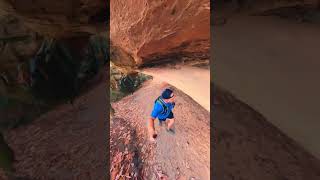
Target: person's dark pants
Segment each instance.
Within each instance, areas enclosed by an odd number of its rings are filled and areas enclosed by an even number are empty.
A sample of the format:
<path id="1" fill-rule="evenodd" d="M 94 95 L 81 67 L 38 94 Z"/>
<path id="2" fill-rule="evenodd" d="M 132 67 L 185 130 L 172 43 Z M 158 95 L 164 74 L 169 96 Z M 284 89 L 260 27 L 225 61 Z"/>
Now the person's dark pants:
<path id="1" fill-rule="evenodd" d="M 162 123 L 166 121 L 168 119 L 169 119 L 168 126 L 168 128 L 172 128 L 174 121 L 174 116 L 172 112 L 170 112 L 170 114 L 164 119 L 159 119 L 159 125 L 162 126 Z"/>
<path id="2" fill-rule="evenodd" d="M 167 120 L 165 119 L 173 119 L 174 117 L 173 113 L 171 111 L 168 116 L 164 119 L 159 119 L 159 121 L 163 121 L 163 122 Z"/>

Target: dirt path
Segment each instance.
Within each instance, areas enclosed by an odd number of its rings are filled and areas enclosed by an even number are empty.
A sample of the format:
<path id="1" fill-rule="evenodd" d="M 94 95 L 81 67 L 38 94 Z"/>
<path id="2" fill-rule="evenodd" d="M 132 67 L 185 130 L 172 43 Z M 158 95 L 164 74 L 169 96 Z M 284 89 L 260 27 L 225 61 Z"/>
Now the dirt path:
<path id="1" fill-rule="evenodd" d="M 46 180 L 49 179 L 79 179 L 88 180 L 105 179 L 106 173 L 106 158 L 105 158 L 107 146 L 106 131 L 105 132 L 107 112 L 106 85 L 105 83 L 106 75 L 102 78 L 91 90 L 76 100 L 74 109 L 70 104 L 62 105 L 43 115 L 29 125 L 20 127 L 9 131 L 5 135 L 6 140 L 15 153 L 16 162 L 14 164 L 17 175 L 25 178 Z"/>
<path id="2" fill-rule="evenodd" d="M 271 123 L 275 125 L 292 138 L 298 142 L 314 155 L 320 158 L 319 127 L 320 127 L 319 100 L 320 84 L 318 83 L 320 74 L 319 68 L 320 26 L 316 24 L 301 23 L 273 17 L 251 17 L 237 14 L 231 17 L 224 26 L 214 26 L 213 36 L 215 45 L 212 54 L 214 58 L 214 81 L 222 87 L 230 91 L 237 97 L 262 113 Z"/>
<path id="3" fill-rule="evenodd" d="M 151 75 L 174 86 L 178 88 L 191 97 L 198 103 L 210 112 L 210 69 L 206 69 L 188 66 L 181 66 L 183 67 L 175 68 L 164 67 L 158 68 L 145 68 L 142 72 L 146 74 Z"/>
<path id="4" fill-rule="evenodd" d="M 156 131 L 158 132 L 158 136 L 155 146 L 146 141 L 141 148 L 143 152 L 151 148 L 151 153 L 146 160 L 144 167 L 147 169 L 146 179 L 156 179 L 155 172 L 161 170 L 172 179 L 180 178 L 183 179 L 188 179 L 192 177 L 196 179 L 207 180 L 210 176 L 210 126 L 209 128 L 210 115 L 208 111 L 202 107 L 189 97 L 180 91 L 176 89 L 176 106 L 174 110 L 174 113 L 176 121 L 175 127 L 176 133 L 173 135 L 166 132 L 164 128 L 160 128 L 156 120 Z M 147 137 L 147 133 L 146 125 L 147 121 L 150 116 L 154 101 L 161 93 L 164 88 L 168 87 L 168 84 L 162 82 L 158 79 L 154 79 L 148 81 L 137 91 L 131 95 L 124 98 L 118 102 L 111 104 L 115 110 L 115 117 L 119 117 L 131 122 L 131 124 L 143 134 L 145 139 Z"/>

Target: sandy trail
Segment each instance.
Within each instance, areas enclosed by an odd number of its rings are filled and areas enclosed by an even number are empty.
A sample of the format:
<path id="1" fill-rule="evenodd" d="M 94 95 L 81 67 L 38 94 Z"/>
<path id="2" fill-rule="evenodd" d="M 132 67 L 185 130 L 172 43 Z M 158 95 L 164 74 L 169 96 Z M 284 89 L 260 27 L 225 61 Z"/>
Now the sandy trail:
<path id="1" fill-rule="evenodd" d="M 191 97 L 198 103 L 203 107 L 210 112 L 210 69 L 206 69 L 188 66 L 183 66 L 179 68 L 160 67 L 162 68 L 145 68 L 142 72 L 146 74 L 150 75 L 170 84 L 178 88 Z"/>
<path id="2" fill-rule="evenodd" d="M 318 83 L 320 75 L 319 67 L 320 25 L 303 24 L 273 17 L 253 17 L 237 15 L 229 19 L 227 23 L 223 26 L 218 26 L 214 27 L 214 51 L 213 49 L 215 82 L 226 89 L 230 91 L 242 100 L 256 109 L 264 115 L 271 122 L 292 138 L 298 142 L 314 155 L 320 158 L 320 144 L 318 138 L 320 134 L 319 128 L 320 124 L 319 104 L 320 100 L 320 84 Z"/>
<path id="3" fill-rule="evenodd" d="M 188 179 L 192 177 L 204 180 L 210 179 L 210 126 L 209 128 L 210 115 L 208 111 L 202 107 L 188 96 L 183 93 L 179 90 L 176 90 L 176 106 L 174 110 L 174 113 L 176 121 L 175 128 L 176 132 L 174 135 L 167 133 L 164 127 L 158 127 L 158 120 L 155 123 L 158 134 L 156 145 L 153 145 L 147 142 L 143 143 L 142 152 L 151 147 L 151 154 L 147 161 L 145 167 L 149 170 L 146 179 L 156 179 L 154 173 L 156 169 L 160 169 L 172 179 L 179 177 L 182 179 Z M 146 123 L 151 113 L 155 99 L 160 95 L 162 90 L 168 86 L 168 84 L 162 82 L 158 79 L 154 79 L 148 81 L 137 91 L 131 95 L 126 97 L 112 105 L 115 110 L 115 116 L 129 121 L 143 133 L 145 138 L 147 137 Z"/>

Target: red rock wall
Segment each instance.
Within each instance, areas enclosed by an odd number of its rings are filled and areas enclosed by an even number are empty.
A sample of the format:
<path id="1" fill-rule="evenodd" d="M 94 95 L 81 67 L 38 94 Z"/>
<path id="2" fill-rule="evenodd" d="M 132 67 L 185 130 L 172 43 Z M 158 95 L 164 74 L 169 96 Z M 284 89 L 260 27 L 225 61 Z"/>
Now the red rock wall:
<path id="1" fill-rule="evenodd" d="M 210 45 L 210 0 L 134 0 L 110 0 L 110 37 L 113 44 L 120 47 L 133 56 L 137 64 L 142 64 L 152 60 L 156 60 L 169 54 L 192 53 L 209 53 Z"/>
<path id="2" fill-rule="evenodd" d="M 68 37 L 82 35 L 84 33 L 97 34 L 95 33 L 106 31 L 106 21 L 108 17 L 106 16 L 108 8 L 108 2 L 105 0 L 56 0 L 52 1 L 44 0 L 18 0 L 14 1 L 4 0 L 0 0 L 0 16 L 7 14 L 14 15 L 24 22 L 24 24 L 34 31 L 38 32 L 43 35 L 58 37 L 64 36 Z"/>

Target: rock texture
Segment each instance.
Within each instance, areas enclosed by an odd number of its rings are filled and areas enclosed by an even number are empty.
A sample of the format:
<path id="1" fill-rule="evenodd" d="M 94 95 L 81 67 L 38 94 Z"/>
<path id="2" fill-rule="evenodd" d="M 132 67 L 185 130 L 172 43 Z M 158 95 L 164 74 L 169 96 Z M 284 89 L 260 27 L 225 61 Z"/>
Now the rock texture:
<path id="1" fill-rule="evenodd" d="M 37 179 L 41 180 L 56 179 L 76 179 L 80 180 L 101 179 L 106 179 L 108 170 L 106 168 L 107 161 L 106 152 L 108 141 L 106 137 L 106 131 L 107 123 L 106 119 L 107 115 L 106 105 L 108 101 L 106 97 L 106 90 L 107 70 L 95 78 L 88 87 L 89 91 L 80 97 L 74 102 L 74 106 L 67 104 L 60 105 L 53 110 L 43 115 L 37 119 L 31 124 L 10 130 L 4 133 L 5 139 L 13 150 L 15 154 L 14 170 L 15 168 L 14 176 L 24 177 L 21 179 Z M 0 170 L 0 179 L 3 177 Z"/>
<path id="2" fill-rule="evenodd" d="M 210 39 L 210 0 L 170 0 L 154 1 L 142 0 L 138 1 L 134 0 L 110 0 L 110 38 L 115 47 L 119 47 L 130 54 L 138 65 L 145 64 L 149 62 L 162 60 L 179 56 L 204 56 L 209 57 Z"/>
<path id="3" fill-rule="evenodd" d="M 205 180 L 210 179 L 210 126 L 210 113 L 181 91 L 155 78 L 144 83 L 142 87 L 132 94 L 112 104 L 115 111 L 115 118 L 121 118 L 135 129 L 137 139 L 133 142 L 140 142 L 137 147 L 139 154 L 140 165 L 142 169 L 140 175 L 145 179 L 169 179 L 192 179 L 192 177 Z M 175 134 L 169 134 L 165 129 L 165 124 L 161 128 L 155 120 L 155 126 L 158 136 L 155 144 L 149 144 L 147 137 L 147 133 L 146 122 L 150 115 L 154 101 L 158 97 L 162 90 L 169 87 L 173 88 L 176 96 L 176 105 L 173 111 L 175 119 Z M 111 148 L 111 156 L 112 159 L 117 159 L 117 151 Z M 117 128 L 111 125 L 111 133 L 116 135 Z M 122 172 L 112 169 L 112 172 L 119 175 Z M 128 135 L 131 132 L 126 131 Z M 135 173 L 131 169 L 131 173 Z M 122 142 L 121 138 L 118 141 Z M 124 160 L 124 165 L 127 160 Z"/>
<path id="4" fill-rule="evenodd" d="M 134 127 L 131 126 L 129 122 L 123 119 L 119 118 L 113 118 L 110 122 L 111 127 L 110 134 L 110 173 L 111 179 L 120 179 L 125 178 L 123 179 L 131 178 L 136 179 L 140 179 L 144 176 L 141 173 L 141 165 L 140 153 L 138 148 L 139 144 L 137 134 Z"/>
<path id="5" fill-rule="evenodd" d="M 108 5 L 109 3 L 104 0 L 76 0 L 68 1 L 58 0 L 54 1 L 38 0 L 23 0 L 16 1 L 0 0 L 0 16 L 7 14 L 11 14 L 18 17 L 31 29 L 45 35 L 58 37 L 63 36 L 74 36 L 78 34 L 89 33 L 94 34 L 101 31 L 106 31 L 106 22 L 108 18 Z"/>
<path id="6" fill-rule="evenodd" d="M 8 15 L 0 17 L 0 53 L 1 59 L 0 72 L 11 71 L 12 74 L 12 69 L 16 67 L 17 62 L 21 62 L 32 57 L 36 53 L 40 47 L 42 38 L 40 37 L 34 32 L 29 29 L 25 26 L 24 26 L 22 21 L 18 19 L 11 15 Z"/>
<path id="7" fill-rule="evenodd" d="M 320 179 L 320 161 L 313 156 L 291 139 L 270 123 L 260 114 L 247 105 L 241 102 L 229 93 L 219 88 L 215 88 L 215 95 L 212 99 L 214 108 L 214 117 L 216 120 L 212 123 L 213 127 L 211 130 L 214 143 L 212 159 L 214 169 L 213 173 L 214 179 L 233 180 L 231 179 L 254 180 L 269 180 L 273 179 L 294 180 L 316 180 Z"/>

